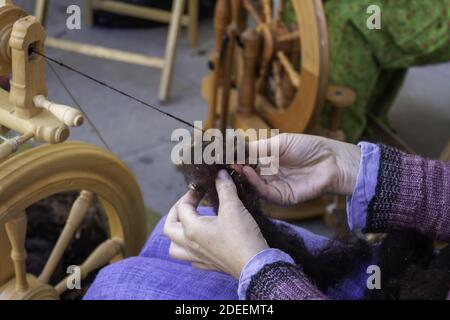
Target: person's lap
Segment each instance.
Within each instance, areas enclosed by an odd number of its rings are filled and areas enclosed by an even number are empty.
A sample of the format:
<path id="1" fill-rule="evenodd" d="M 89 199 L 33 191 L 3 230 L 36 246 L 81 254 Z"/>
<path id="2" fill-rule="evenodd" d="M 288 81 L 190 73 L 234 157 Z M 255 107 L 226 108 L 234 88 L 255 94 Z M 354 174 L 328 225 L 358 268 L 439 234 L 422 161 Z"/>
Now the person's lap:
<path id="1" fill-rule="evenodd" d="M 233 300 L 237 299 L 238 280 L 224 273 L 196 269 L 192 267 L 190 263 L 173 259 L 169 255 L 170 240 L 163 233 L 165 216 L 154 229 L 138 257 L 132 257 L 107 266 L 101 270 L 83 299 L 153 299 L 214 300 Z M 302 236 L 307 247 L 312 251 L 318 250 L 330 240 L 313 234 L 303 229 L 292 226 L 292 231 Z M 206 215 L 213 215 L 211 208 L 199 207 L 199 214 Z"/>

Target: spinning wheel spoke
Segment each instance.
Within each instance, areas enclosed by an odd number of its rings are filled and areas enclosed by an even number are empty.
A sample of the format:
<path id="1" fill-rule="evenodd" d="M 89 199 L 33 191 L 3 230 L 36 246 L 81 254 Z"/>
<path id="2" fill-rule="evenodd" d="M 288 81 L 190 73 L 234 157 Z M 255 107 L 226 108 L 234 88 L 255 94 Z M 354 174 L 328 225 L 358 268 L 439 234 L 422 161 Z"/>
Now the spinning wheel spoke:
<path id="1" fill-rule="evenodd" d="M 71 209 L 64 227 L 49 257 L 39 278 L 42 282 L 47 283 L 49 282 L 50 278 L 74 234 L 85 217 L 91 204 L 93 197 L 93 193 L 88 191 L 82 191 L 79 196 L 75 201 Z"/>
<path id="2" fill-rule="evenodd" d="M 283 92 L 282 83 L 282 74 L 281 76 L 282 71 L 282 67 L 279 61 L 274 61 L 273 64 L 272 71 L 274 76 L 275 94 L 275 103 L 277 107 L 277 108 L 281 109 L 284 105 L 284 101 L 285 101 Z"/>
<path id="3" fill-rule="evenodd" d="M 19 216 L 9 221 L 5 225 L 7 234 L 11 244 L 12 249 L 11 253 L 11 257 L 13 261 L 15 274 L 16 283 L 15 287 L 17 291 L 23 291 L 27 290 L 28 286 L 26 275 L 26 261 L 27 253 L 25 249 L 25 244 L 27 224 L 27 220 L 26 213 L 22 212 Z"/>
<path id="4" fill-rule="evenodd" d="M 263 23 L 263 21 L 258 12 L 251 1 L 252 0 L 244 0 L 244 6 L 245 8 L 253 18 L 256 22 L 258 26 L 259 25 Z"/>
<path id="5" fill-rule="evenodd" d="M 300 75 L 295 69 L 294 67 L 283 52 L 278 50 L 277 55 L 279 61 L 283 67 L 289 78 L 294 87 L 299 88 L 301 80 Z"/>
<path id="6" fill-rule="evenodd" d="M 112 238 L 114 239 L 109 239 L 100 244 L 83 263 L 80 267 L 81 277 L 82 280 L 86 278 L 89 273 L 103 266 L 109 262 L 122 251 L 124 247 L 124 243 L 122 239 L 116 238 Z M 63 294 L 67 289 L 67 278 L 64 278 L 55 288 L 59 295 Z"/>
<path id="7" fill-rule="evenodd" d="M 269 24 L 272 22 L 273 18 L 272 11 L 271 0 L 262 0 L 263 9 L 265 22 Z"/>
<path id="8" fill-rule="evenodd" d="M 263 62 L 260 69 L 260 76 L 257 82 L 257 91 L 260 92 L 264 90 L 264 87 L 267 81 L 268 76 L 269 72 L 269 67 L 267 63 L 265 62 Z"/>
<path id="9" fill-rule="evenodd" d="M 296 31 L 282 35 L 278 38 L 278 42 L 284 42 L 297 41 L 300 37 L 300 33 L 297 29 Z"/>

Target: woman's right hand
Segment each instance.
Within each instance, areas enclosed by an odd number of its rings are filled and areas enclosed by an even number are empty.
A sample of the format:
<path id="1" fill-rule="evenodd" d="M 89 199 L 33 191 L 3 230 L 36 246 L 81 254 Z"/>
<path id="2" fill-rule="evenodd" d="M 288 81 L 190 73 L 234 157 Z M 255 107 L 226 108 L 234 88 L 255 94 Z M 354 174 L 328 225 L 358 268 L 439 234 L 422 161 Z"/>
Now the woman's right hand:
<path id="1" fill-rule="evenodd" d="M 358 146 L 321 137 L 301 134 L 281 134 L 276 138 L 254 141 L 249 144 L 250 155 L 260 149 L 271 151 L 270 144 L 279 138 L 279 170 L 276 175 L 260 176 L 251 166 L 236 167 L 256 189 L 262 197 L 269 201 L 282 205 L 292 205 L 315 198 L 319 196 L 328 194 L 351 195 L 354 189 L 359 168 L 361 153 Z"/>

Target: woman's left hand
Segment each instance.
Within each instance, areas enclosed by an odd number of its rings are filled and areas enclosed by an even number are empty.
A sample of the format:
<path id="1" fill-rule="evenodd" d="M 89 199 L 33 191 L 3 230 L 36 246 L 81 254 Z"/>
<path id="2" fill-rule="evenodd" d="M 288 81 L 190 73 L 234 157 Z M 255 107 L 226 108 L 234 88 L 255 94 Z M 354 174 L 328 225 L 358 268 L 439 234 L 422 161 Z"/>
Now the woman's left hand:
<path id="1" fill-rule="evenodd" d="M 238 279 L 245 264 L 254 256 L 268 247 L 267 243 L 262 234 L 257 224 L 238 197 L 236 187 L 232 179 L 225 170 L 221 170 L 216 181 L 216 187 L 219 198 L 219 208 L 217 216 L 199 216 L 196 209 L 201 199 L 200 195 L 192 191 L 188 191 L 172 208 L 169 213 L 164 228 L 164 232 L 171 240 L 169 253 L 172 258 L 189 261 L 197 268 L 219 271 L 229 274 Z"/>

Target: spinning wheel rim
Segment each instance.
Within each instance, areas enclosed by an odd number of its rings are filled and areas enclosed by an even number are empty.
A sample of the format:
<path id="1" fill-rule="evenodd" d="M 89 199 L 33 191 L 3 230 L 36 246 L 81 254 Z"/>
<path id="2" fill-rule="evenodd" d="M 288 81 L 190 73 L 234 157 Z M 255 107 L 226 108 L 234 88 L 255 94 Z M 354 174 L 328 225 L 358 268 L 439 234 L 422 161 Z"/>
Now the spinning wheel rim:
<path id="1" fill-rule="evenodd" d="M 322 2 L 321 0 L 312 0 L 308 1 L 293 1 L 292 3 L 297 19 L 299 34 L 299 41 L 301 45 L 301 82 L 293 99 L 286 110 L 277 110 L 261 102 L 261 97 L 257 98 L 257 105 L 256 107 L 263 118 L 271 127 L 280 129 L 280 131 L 299 132 L 306 132 L 312 130 L 324 105 L 328 79 L 328 65 L 329 59 L 326 22 Z"/>
<path id="2" fill-rule="evenodd" d="M 88 144 L 77 142 L 69 142 L 57 145 L 47 145 L 34 148 L 19 154 L 0 164 L 0 228 L 4 228 L 4 224 L 20 215 L 23 210 L 39 200 L 61 192 L 87 190 L 92 191 L 98 198 L 102 205 L 108 220 L 110 239 L 122 239 L 124 244 L 123 249 L 119 255 L 120 258 L 137 254 L 146 239 L 145 209 L 140 191 L 134 177 L 125 165 L 111 154 L 97 147 Z M 2 266 L 0 273 L 0 287 L 15 277 L 10 253 L 11 246 L 3 230 L 0 230 L 0 259 Z"/>

